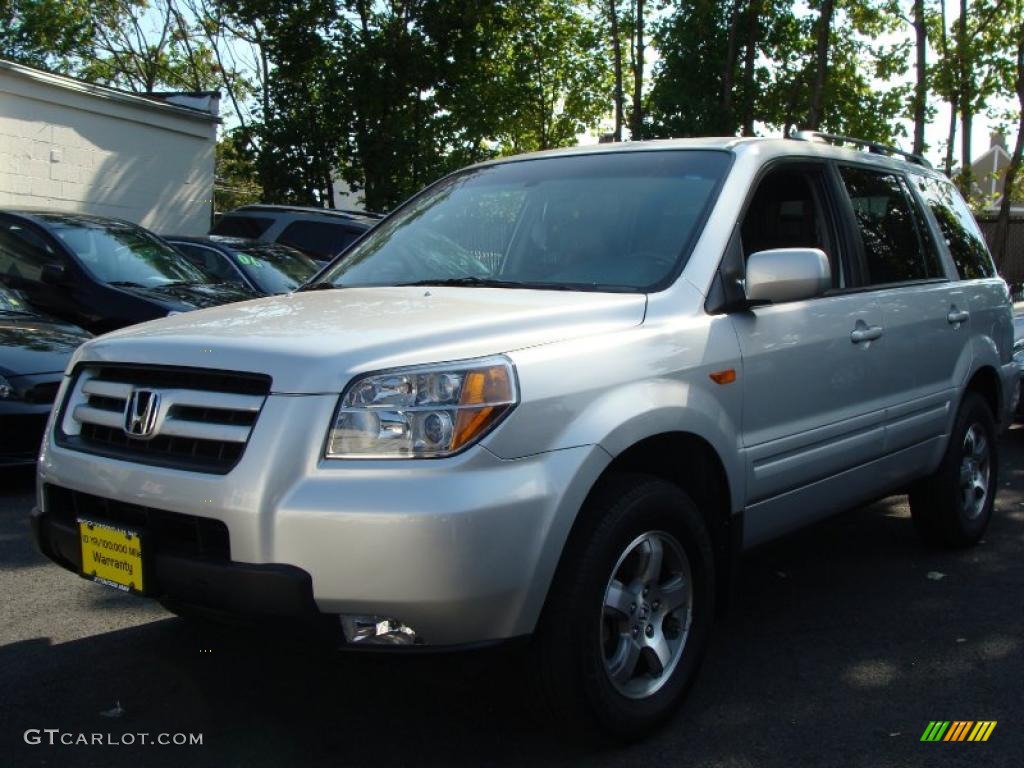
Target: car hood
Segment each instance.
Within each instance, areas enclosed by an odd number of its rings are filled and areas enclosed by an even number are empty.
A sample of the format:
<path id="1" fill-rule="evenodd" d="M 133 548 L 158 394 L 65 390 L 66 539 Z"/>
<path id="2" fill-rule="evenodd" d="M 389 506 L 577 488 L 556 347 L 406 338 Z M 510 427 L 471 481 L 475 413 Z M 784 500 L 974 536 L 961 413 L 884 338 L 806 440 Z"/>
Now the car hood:
<path id="1" fill-rule="evenodd" d="M 254 298 L 257 294 L 246 289 L 225 284 L 172 285 L 156 287 L 116 286 L 117 288 L 133 295 L 183 310 L 199 309 L 213 307 L 228 303 Z"/>
<path id="2" fill-rule="evenodd" d="M 17 376 L 64 371 L 71 355 L 78 346 L 91 337 L 89 333 L 73 325 L 56 322 L 39 315 L 22 315 L 0 316 L 0 372 L 6 376 Z"/>
<path id="3" fill-rule="evenodd" d="M 273 377 L 273 391 L 281 393 L 339 392 L 353 373 L 407 365 L 470 358 L 630 327 L 642 323 L 646 307 L 645 295 L 533 290 L 450 287 L 366 287 L 304 292 L 266 298 L 168 317 L 116 331 L 86 344 L 76 356 L 76 361 L 121 361 L 267 373 Z"/>

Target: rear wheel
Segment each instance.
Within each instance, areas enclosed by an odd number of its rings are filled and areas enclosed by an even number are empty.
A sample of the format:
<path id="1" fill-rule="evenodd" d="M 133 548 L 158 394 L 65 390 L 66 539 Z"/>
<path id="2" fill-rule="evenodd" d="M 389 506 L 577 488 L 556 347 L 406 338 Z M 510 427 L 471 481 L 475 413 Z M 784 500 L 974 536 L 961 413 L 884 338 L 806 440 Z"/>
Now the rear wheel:
<path id="1" fill-rule="evenodd" d="M 986 401 L 976 393 L 969 392 L 962 401 L 946 453 L 937 471 L 931 476 L 918 483 L 910 493 L 910 507 L 915 527 L 927 542 L 943 546 L 958 548 L 974 545 L 982 537 L 991 519 L 998 482 L 998 448 L 994 419 Z"/>
<path id="2" fill-rule="evenodd" d="M 614 740 L 632 740 L 645 734 L 668 718 L 694 679 L 703 655 L 714 609 L 714 570 L 711 544 L 704 522 L 690 498 L 676 486 L 657 478 L 623 474 L 595 491 L 567 548 L 533 642 L 530 657 L 536 690 L 551 715 L 589 731 L 596 727 Z"/>

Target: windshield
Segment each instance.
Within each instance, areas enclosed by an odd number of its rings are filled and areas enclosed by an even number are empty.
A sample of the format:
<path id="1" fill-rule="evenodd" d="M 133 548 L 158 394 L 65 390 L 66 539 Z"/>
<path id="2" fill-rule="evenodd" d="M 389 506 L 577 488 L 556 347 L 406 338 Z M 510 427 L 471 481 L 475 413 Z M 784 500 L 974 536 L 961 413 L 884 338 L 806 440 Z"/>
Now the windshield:
<path id="1" fill-rule="evenodd" d="M 2 284 L 0 284 L 0 312 L 5 314 L 9 313 L 26 314 L 32 313 L 32 310 L 11 290 Z"/>
<path id="2" fill-rule="evenodd" d="M 274 294 L 290 292 L 310 279 L 321 268 L 315 261 L 297 250 L 282 245 L 266 245 L 262 246 L 249 246 L 234 250 L 236 263 L 263 292 Z"/>
<path id="3" fill-rule="evenodd" d="M 487 166 L 458 174 L 428 190 L 383 223 L 326 271 L 313 287 L 452 283 L 456 284 L 589 290 L 645 291 L 669 280 L 690 252 L 732 158 L 728 152 L 702 150 L 609 153 L 538 159 Z"/>
<path id="4" fill-rule="evenodd" d="M 47 217 L 50 229 L 78 258 L 85 267 L 100 281 L 117 285 L 134 285 L 153 288 L 171 284 L 208 284 L 212 282 L 209 276 L 192 265 L 178 252 L 143 229 L 132 225 L 113 222 L 105 223 L 71 218 Z"/>

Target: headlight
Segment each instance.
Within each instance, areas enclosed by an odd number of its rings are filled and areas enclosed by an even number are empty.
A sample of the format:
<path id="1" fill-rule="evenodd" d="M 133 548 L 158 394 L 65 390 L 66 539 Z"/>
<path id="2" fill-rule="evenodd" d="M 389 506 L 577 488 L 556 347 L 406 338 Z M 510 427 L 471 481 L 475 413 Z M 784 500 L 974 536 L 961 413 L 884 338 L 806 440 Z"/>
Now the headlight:
<path id="1" fill-rule="evenodd" d="M 340 400 L 328 438 L 326 452 L 327 458 L 413 458 L 450 456 L 479 440 L 519 402 L 514 367 L 504 356 L 484 359 L 400 369 L 356 378 L 348 387 Z"/>
<path id="2" fill-rule="evenodd" d="M 1013 358 L 1019 365 L 1024 365 L 1024 339 L 1018 339 L 1013 346 Z"/>
<path id="3" fill-rule="evenodd" d="M 4 376 L 0 375 L 0 400 L 11 400 L 16 399 L 17 394 L 12 384 Z"/>

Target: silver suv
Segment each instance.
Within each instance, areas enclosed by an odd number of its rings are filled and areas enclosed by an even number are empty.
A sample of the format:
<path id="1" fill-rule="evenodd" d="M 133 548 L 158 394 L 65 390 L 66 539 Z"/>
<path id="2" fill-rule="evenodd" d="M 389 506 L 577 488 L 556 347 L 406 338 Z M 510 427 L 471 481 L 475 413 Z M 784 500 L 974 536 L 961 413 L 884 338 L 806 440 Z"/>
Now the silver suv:
<path id="1" fill-rule="evenodd" d="M 566 719 L 632 739 L 664 720 L 690 684 L 704 652 L 713 618 L 742 551 L 844 509 L 893 493 L 909 492 L 914 523 L 928 542 L 951 547 L 974 545 L 987 529 L 998 484 L 997 438 L 1017 400 L 1011 304 L 973 219 L 948 180 L 919 161 L 881 147 L 845 148 L 816 134 L 786 139 L 703 139 L 590 147 L 503 159 L 455 173 L 413 197 L 301 292 L 169 317 L 84 343 L 69 365 L 40 460 L 35 526 L 41 551 L 68 569 L 115 588 L 156 598 L 177 613 L 231 614 L 332 626 L 346 647 L 458 648 L 528 637 L 526 655 L 541 700 Z"/>

